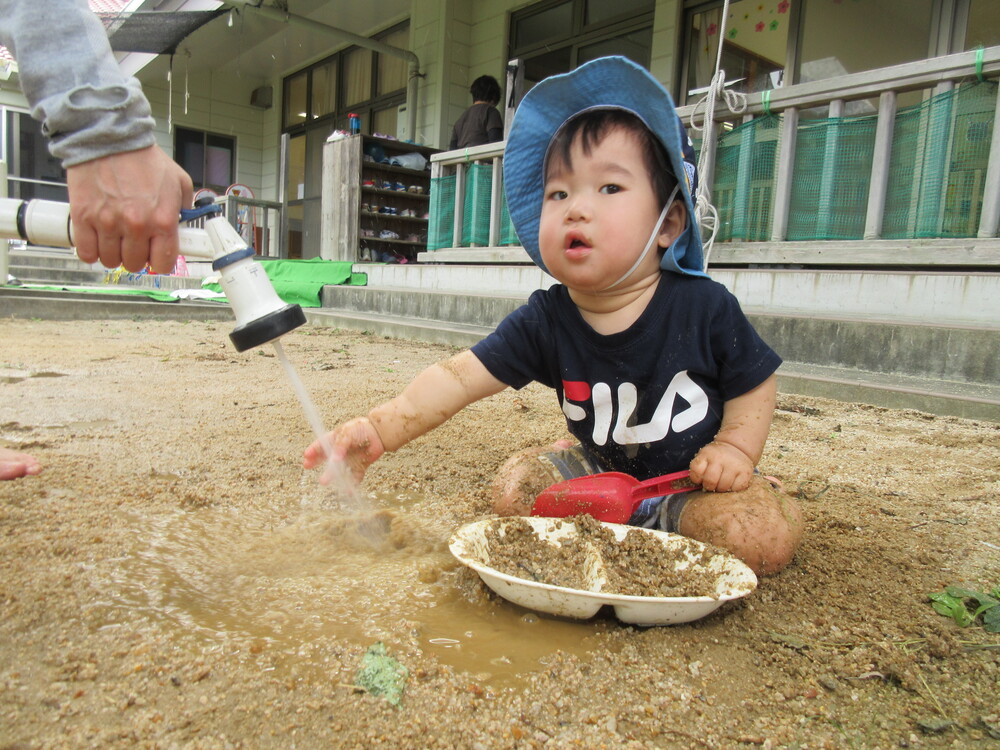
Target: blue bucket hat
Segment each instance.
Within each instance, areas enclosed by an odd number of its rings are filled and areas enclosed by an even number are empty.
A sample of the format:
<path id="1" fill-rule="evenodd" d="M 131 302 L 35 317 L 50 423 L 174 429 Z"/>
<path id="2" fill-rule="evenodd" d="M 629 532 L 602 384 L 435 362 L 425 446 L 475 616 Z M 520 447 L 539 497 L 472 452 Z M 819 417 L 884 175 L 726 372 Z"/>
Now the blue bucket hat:
<path id="1" fill-rule="evenodd" d="M 678 179 L 688 215 L 687 226 L 662 256 L 661 268 L 671 272 L 705 277 L 701 235 L 694 218 L 693 194 L 698 184 L 693 148 L 669 94 L 649 72 L 626 58 L 615 56 L 594 60 L 568 73 L 544 79 L 527 93 L 518 107 L 507 139 L 504 158 L 504 183 L 509 212 L 519 240 L 533 261 L 545 271 L 538 243 L 540 218 L 543 199 L 545 162 L 550 143 L 563 126 L 575 116 L 589 110 L 618 109 L 634 114 L 663 145 L 673 172 Z"/>

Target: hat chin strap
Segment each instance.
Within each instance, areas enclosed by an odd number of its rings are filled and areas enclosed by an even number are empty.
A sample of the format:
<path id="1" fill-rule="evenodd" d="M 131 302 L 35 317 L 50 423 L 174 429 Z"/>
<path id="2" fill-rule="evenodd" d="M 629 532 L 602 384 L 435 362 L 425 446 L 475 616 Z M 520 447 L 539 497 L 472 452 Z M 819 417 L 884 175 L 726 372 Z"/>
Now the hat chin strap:
<path id="1" fill-rule="evenodd" d="M 599 293 L 608 291 L 619 285 L 627 279 L 633 274 L 643 261 L 655 244 L 656 239 L 661 230 L 662 225 L 671 206 L 680 188 L 679 181 L 675 186 L 659 216 L 652 232 L 642 252 L 630 269 L 612 284 L 600 290 Z"/>

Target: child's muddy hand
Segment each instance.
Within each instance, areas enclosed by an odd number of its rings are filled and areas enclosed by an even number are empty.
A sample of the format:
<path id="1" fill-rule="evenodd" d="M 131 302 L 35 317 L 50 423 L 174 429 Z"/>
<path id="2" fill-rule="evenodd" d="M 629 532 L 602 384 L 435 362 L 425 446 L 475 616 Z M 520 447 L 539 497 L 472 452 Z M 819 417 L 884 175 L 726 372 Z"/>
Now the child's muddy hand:
<path id="1" fill-rule="evenodd" d="M 314 441 L 305 451 L 303 457 L 303 468 L 310 469 L 331 462 L 341 463 L 347 466 L 356 481 L 361 481 L 369 465 L 378 459 L 384 452 L 383 444 L 377 432 L 367 417 L 359 417 L 342 424 L 321 440 Z M 323 477 L 329 482 L 328 472 Z"/>
<path id="2" fill-rule="evenodd" d="M 704 446 L 689 465 L 691 481 L 702 486 L 706 490 L 717 492 L 742 491 L 749 487 L 754 468 L 753 464 L 743 452 L 734 446 L 727 443 L 717 441 Z"/>

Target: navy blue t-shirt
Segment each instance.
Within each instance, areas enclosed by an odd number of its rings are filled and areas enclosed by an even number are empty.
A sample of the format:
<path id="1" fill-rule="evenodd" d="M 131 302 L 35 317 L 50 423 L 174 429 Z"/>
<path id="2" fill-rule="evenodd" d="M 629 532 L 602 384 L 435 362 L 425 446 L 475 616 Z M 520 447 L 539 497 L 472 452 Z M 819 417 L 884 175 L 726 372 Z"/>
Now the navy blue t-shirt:
<path id="1" fill-rule="evenodd" d="M 723 285 L 703 277 L 663 274 L 651 301 L 638 320 L 623 333 L 600 335 L 585 321 L 562 284 L 534 292 L 526 304 L 506 317 L 493 333 L 471 348 L 493 376 L 518 390 L 534 380 L 555 389 L 571 432 L 606 470 L 623 471 L 641 480 L 685 469 L 701 447 L 713 440 L 720 426 L 724 402 L 752 390 L 775 372 L 782 360 L 757 334 L 732 295 Z"/>

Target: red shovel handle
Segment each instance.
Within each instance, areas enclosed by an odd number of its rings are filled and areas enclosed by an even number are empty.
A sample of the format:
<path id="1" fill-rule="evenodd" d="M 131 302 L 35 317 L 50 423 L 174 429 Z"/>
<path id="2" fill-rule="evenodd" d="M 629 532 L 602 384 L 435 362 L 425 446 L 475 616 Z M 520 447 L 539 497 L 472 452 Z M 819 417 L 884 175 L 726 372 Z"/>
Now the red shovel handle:
<path id="1" fill-rule="evenodd" d="M 643 499 L 687 492 L 699 487 L 689 479 L 689 470 L 685 470 L 643 481 L 633 488 L 631 494 L 633 502 L 638 505 Z"/>

